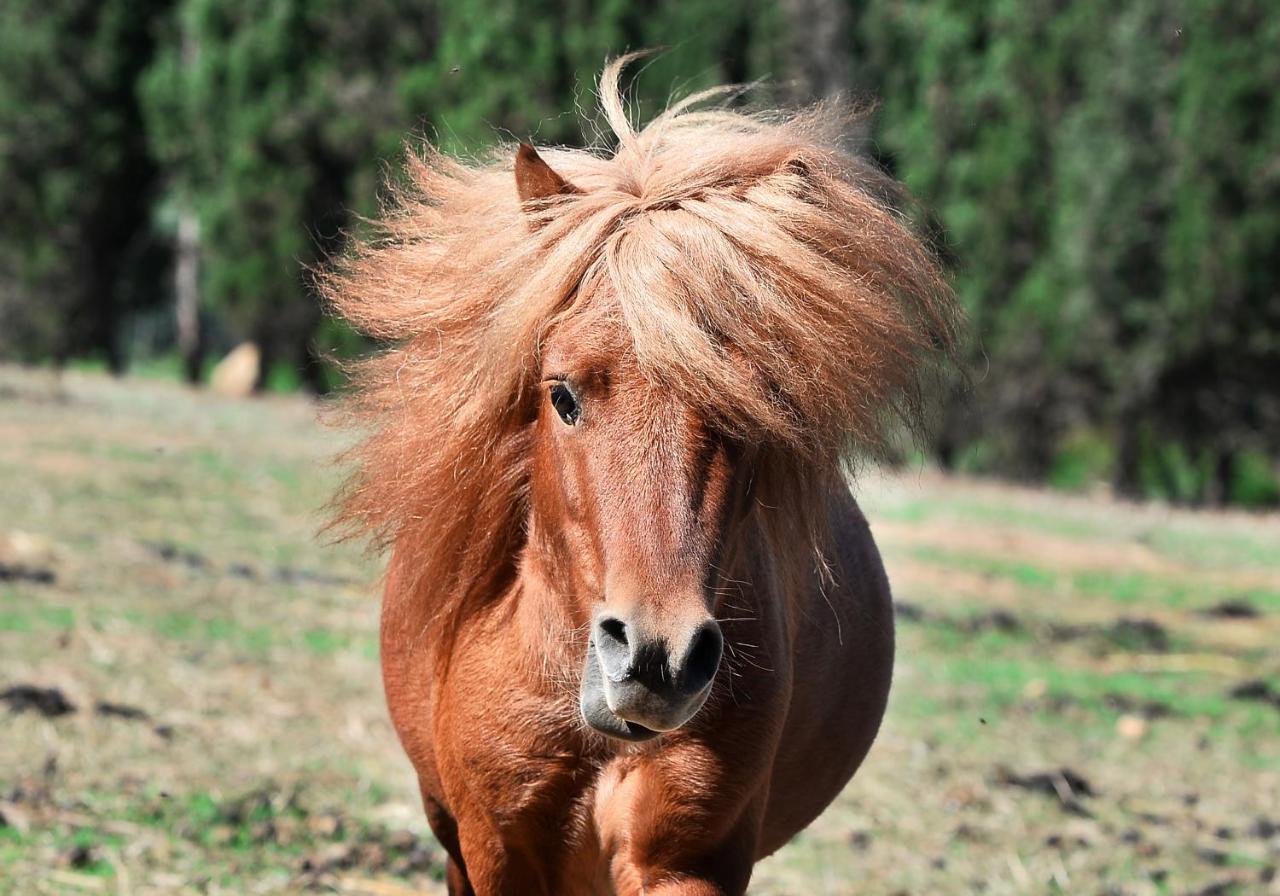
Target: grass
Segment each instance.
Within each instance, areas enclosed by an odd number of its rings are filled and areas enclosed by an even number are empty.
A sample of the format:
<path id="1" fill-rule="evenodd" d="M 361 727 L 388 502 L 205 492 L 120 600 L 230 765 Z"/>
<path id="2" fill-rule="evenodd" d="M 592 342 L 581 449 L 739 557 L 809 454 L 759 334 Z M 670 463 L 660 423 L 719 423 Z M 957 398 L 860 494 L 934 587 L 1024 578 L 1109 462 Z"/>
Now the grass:
<path id="1" fill-rule="evenodd" d="M 181 643 L 206 645 L 224 643 L 247 657 L 261 657 L 273 649 L 302 650 L 322 657 L 353 649 L 367 656 L 377 656 L 377 640 L 364 631 L 341 631 L 314 626 L 301 631 L 248 624 L 223 616 L 175 612 L 152 615 L 128 609 L 121 610 L 99 607 L 78 610 L 72 607 L 50 605 L 17 607 L 18 599 L 0 591 L 0 633 L 74 632 L 80 625 L 99 633 L 126 624 L 145 635 Z"/>
<path id="2" fill-rule="evenodd" d="M 20 534 L 30 563 L 54 573 L 54 582 L 0 581 L 0 689 L 22 683 L 60 689 L 77 710 L 58 719 L 0 710 L 0 893 L 441 893 L 442 856 L 425 825 L 411 772 L 385 715 L 377 666 L 377 563 L 315 537 L 339 473 L 325 462 L 342 447 L 342 437 L 317 426 L 315 406 L 296 396 L 224 401 L 170 382 L 172 370 L 118 383 L 92 370 L 65 375 L 0 368 L 0 562 Z M 1280 859 L 1280 768 L 1280 709 L 1230 695 L 1240 683 L 1259 679 L 1280 691 L 1280 519 L 1252 513 L 1198 514 L 914 473 L 885 477 L 868 470 L 857 486 L 903 606 L 895 686 L 884 728 L 862 771 L 816 824 L 755 870 L 755 894 L 1126 893 L 1266 892 Z M 1065 804 L 1056 793 L 1008 782 L 1048 780 L 1064 768 L 1082 777 L 1092 793 Z M 1257 618 L 1233 619 L 1204 612 L 1227 599 L 1253 608 Z M 141 710 L 141 717 L 99 714 L 101 701 Z"/>
<path id="3" fill-rule="evenodd" d="M 1226 599 L 1244 600 L 1264 612 L 1280 612 L 1280 589 L 1215 583 L 1204 579 L 1189 580 L 1172 574 L 1155 574 L 1112 569 L 1092 569 L 1060 570 L 1030 562 L 1009 559 L 1005 556 L 958 551 L 931 545 L 922 545 L 912 549 L 912 556 L 916 561 L 943 569 L 975 572 L 989 578 L 1006 580 L 1022 590 L 1089 600 L 1095 599 L 1119 606 L 1207 609 Z"/>

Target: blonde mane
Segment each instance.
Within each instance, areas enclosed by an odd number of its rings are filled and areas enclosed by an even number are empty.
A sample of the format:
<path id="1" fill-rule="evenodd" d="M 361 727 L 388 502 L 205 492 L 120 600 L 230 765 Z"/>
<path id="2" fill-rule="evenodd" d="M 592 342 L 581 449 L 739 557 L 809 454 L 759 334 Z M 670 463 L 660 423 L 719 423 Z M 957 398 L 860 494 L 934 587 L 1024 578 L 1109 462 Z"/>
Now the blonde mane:
<path id="1" fill-rule="evenodd" d="M 341 498 L 341 524 L 410 551 L 414 570 L 446 612 L 512 570 L 524 539 L 529 428 L 544 337 L 575 304 L 590 303 L 624 328 L 639 366 L 724 430 L 762 448 L 771 465 L 776 514 L 813 515 L 818 490 L 831 484 L 851 450 L 882 447 L 889 418 L 918 420 L 918 382 L 931 356 L 955 343 L 958 312 L 938 265 L 890 203 L 900 195 L 889 178 L 838 148 L 843 119 L 830 105 L 786 115 L 701 108 L 716 92 L 691 97 L 637 131 L 628 123 L 617 84 L 624 58 L 607 66 L 600 83 L 601 105 L 618 142 L 615 150 L 539 149 L 549 165 L 580 190 L 522 209 L 513 183 L 514 146 L 500 146 L 481 161 L 461 162 L 429 148 L 408 155 L 406 185 L 395 190 L 374 238 L 360 243 L 319 281 L 323 294 L 340 316 L 391 347 L 359 365 L 348 405 L 369 435 L 351 454 L 358 466 Z M 769 528 L 809 539 L 812 521 L 779 518 Z"/>

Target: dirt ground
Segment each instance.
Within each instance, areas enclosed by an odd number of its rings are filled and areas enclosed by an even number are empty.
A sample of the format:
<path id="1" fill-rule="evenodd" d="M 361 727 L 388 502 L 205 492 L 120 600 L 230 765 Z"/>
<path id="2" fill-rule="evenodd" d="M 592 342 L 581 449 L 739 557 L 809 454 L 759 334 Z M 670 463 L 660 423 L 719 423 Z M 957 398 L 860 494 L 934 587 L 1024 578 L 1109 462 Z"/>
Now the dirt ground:
<path id="1" fill-rule="evenodd" d="M 0 893 L 329 893 L 372 894 L 441 893 L 442 855 L 421 817 L 412 775 L 385 716 L 376 663 L 377 562 L 315 538 L 339 472 L 328 461 L 344 438 L 317 425 L 315 404 L 296 398 L 221 400 L 168 383 L 0 369 Z M 1280 893 L 1280 517 L 1232 513 L 1201 514 L 945 478 L 931 473 L 867 474 L 857 490 L 881 544 L 899 603 L 899 659 L 889 717 L 865 767 L 818 822 L 757 869 L 750 892 L 758 894 L 1175 894 Z"/>

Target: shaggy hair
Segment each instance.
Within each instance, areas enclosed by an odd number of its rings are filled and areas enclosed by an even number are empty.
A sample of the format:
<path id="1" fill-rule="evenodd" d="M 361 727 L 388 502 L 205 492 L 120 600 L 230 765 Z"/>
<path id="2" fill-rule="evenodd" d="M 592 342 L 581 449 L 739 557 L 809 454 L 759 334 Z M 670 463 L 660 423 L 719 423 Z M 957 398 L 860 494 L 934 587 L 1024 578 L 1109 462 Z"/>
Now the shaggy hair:
<path id="1" fill-rule="evenodd" d="M 638 132 L 628 121 L 617 85 L 625 57 L 606 67 L 599 88 L 602 110 L 616 137 L 616 150 L 540 149 L 548 164 L 579 190 L 522 208 L 513 179 L 514 146 L 501 146 L 481 161 L 463 162 L 430 149 L 408 153 L 406 185 L 395 189 L 374 238 L 358 244 L 319 281 L 323 294 L 341 316 L 390 348 L 357 366 L 349 407 L 368 435 L 352 454 L 358 466 L 341 498 L 340 524 L 402 549 L 445 616 L 513 570 L 524 542 L 529 446 L 541 342 L 567 313 L 587 307 L 619 325 L 642 372 L 695 408 L 724 433 L 761 448 L 756 477 L 774 497 L 757 502 L 765 530 L 821 548 L 822 490 L 836 482 L 851 451 L 883 446 L 889 416 L 918 421 L 919 377 L 936 349 L 951 350 L 959 316 L 939 266 L 890 203 L 902 198 L 892 180 L 839 149 L 838 134 L 849 118 L 828 105 L 793 114 L 752 114 L 705 106 L 724 91 L 702 93 L 672 107 Z"/>

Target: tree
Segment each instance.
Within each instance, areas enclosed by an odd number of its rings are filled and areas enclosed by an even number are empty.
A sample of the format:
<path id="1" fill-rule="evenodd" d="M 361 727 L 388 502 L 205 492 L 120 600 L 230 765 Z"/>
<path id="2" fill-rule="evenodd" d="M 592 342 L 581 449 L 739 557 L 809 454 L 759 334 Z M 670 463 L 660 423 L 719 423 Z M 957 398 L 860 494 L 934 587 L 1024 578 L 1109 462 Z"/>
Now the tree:
<path id="1" fill-rule="evenodd" d="M 151 23 L 167 4 L 164 0 L 11 0 L 0 6 L 0 180 L 6 187 L 0 194 L 0 351 L 32 360 L 51 356 L 60 361 L 82 354 L 101 354 L 114 372 L 126 365 L 120 322 L 126 311 L 159 301 L 164 254 L 151 238 L 148 224 L 157 169 L 150 155 L 134 89 L 138 73 L 148 65 L 154 48 Z"/>
<path id="2" fill-rule="evenodd" d="M 254 339 L 263 351 L 265 371 L 276 357 L 288 360 L 314 388 L 322 385 L 320 363 L 313 343 L 322 313 L 307 288 L 307 269 L 340 247 L 356 176 L 364 174 L 368 186 L 390 120 L 400 121 L 394 92 L 379 78 L 404 57 L 395 50 L 410 45 L 430 52 L 431 15 L 409 14 L 410 4 L 370 3 L 352 18 L 344 4 L 295 0 L 222 2 L 186 0 L 169 26 L 165 49 L 147 75 L 143 86 L 153 143 L 169 168 L 172 199 L 182 210 L 192 209 L 198 222 L 204 302 L 220 314 L 237 337 Z"/>
<path id="3" fill-rule="evenodd" d="M 685 23 L 701 36 L 671 54 L 699 72 L 690 86 L 708 85 L 749 70 L 748 51 L 737 43 L 749 26 L 750 8 L 727 16 L 705 7 L 672 2 L 655 4 L 656 19 L 617 1 L 591 9 L 548 3 L 424 3 L 391 0 L 362 4 L 358 15 L 334 0 L 183 0 L 167 27 L 164 49 L 144 80 L 143 92 L 154 149 L 166 166 L 175 222 L 190 210 L 199 221 L 202 303 L 223 318 L 237 337 L 254 339 L 264 351 L 264 369 L 277 357 L 301 369 L 308 384 L 324 386 L 317 344 L 337 337 L 309 290 L 307 270 L 341 248 L 345 229 L 358 225 L 350 211 L 372 211 L 383 160 L 398 155 L 403 139 L 417 129 L 452 151 L 474 151 L 508 132 L 550 143 L 584 140 L 573 107 L 576 93 L 589 90 L 605 58 L 648 40 L 655 22 Z M 660 77 L 671 58 L 658 57 L 652 84 L 681 87 Z M 723 56 L 742 72 L 726 72 L 716 62 Z"/>
<path id="4" fill-rule="evenodd" d="M 974 416 L 953 416 L 944 439 L 952 460 L 985 470 L 1039 479 L 1051 475 L 1078 432 L 1108 444 L 1114 481 L 1120 491 L 1217 502 L 1227 496 L 1241 450 L 1271 452 L 1280 384 L 1262 371 L 1280 366 L 1275 283 L 1280 246 L 1276 166 L 1268 163 L 1280 142 L 1272 85 L 1280 73 L 1272 51 L 1280 17 L 1264 4 L 1078 1 L 1065 7 L 1049 2 L 973 4 L 923 1 L 875 7 L 858 20 L 859 43 L 868 51 L 861 77 L 879 84 L 885 105 L 878 135 L 886 159 L 935 212 L 943 243 L 957 263 L 957 286 L 973 323 L 972 363 L 980 369 Z"/>

